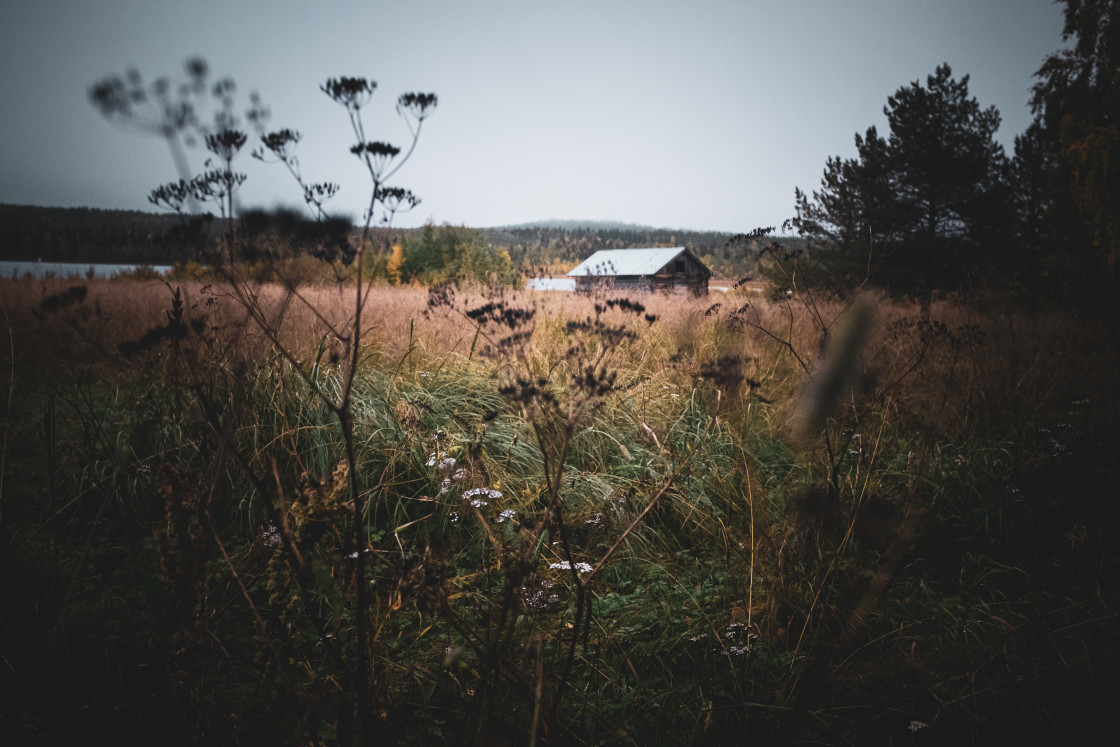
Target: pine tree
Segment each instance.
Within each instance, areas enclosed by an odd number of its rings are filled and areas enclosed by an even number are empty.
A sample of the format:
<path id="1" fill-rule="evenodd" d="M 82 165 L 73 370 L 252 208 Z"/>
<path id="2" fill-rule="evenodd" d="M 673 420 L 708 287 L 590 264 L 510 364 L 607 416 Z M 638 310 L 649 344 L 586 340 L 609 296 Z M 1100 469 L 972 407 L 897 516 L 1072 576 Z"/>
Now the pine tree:
<path id="1" fill-rule="evenodd" d="M 923 289 L 959 283 L 970 272 L 996 260 L 1006 219 L 1005 175 L 1007 159 L 994 137 L 1001 118 L 994 106 L 984 110 L 968 92 L 968 75 L 956 81 L 948 64 L 942 64 L 923 86 L 916 81 L 894 93 L 884 108 L 890 131 L 884 139 L 873 126 L 862 136 L 856 135 L 857 159 L 829 158 L 819 190 L 810 198 L 797 189 L 795 226 L 804 234 L 823 240 L 850 257 L 873 255 L 881 279 L 895 287 Z"/>

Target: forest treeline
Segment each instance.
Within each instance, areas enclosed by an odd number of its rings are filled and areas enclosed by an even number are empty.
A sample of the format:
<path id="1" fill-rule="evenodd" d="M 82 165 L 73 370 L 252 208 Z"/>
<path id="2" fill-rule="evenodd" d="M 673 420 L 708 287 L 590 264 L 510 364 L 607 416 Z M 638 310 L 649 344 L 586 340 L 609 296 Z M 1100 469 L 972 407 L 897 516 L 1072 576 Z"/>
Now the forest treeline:
<path id="1" fill-rule="evenodd" d="M 0 258 L 7 260 L 95 263 L 166 264 L 188 258 L 192 244 L 179 219 L 173 215 L 121 210 L 104 210 L 92 208 L 63 208 L 0 204 Z"/>
<path id="2" fill-rule="evenodd" d="M 554 273 L 566 272 L 598 250 L 644 247 L 686 247 L 706 264 L 717 278 L 738 278 L 753 270 L 758 260 L 759 242 L 734 242 L 731 233 L 633 226 L 617 227 L 591 225 L 587 227 L 563 225 L 540 225 L 481 229 L 488 244 L 507 249 L 515 266 L 529 270 L 542 269 Z M 781 243 L 791 249 L 804 248 L 806 241 L 799 237 L 784 237 Z"/>
<path id="3" fill-rule="evenodd" d="M 665 229 L 642 226 L 584 226 L 559 225 L 475 228 L 449 226 L 393 230 L 393 248 L 373 270 L 392 282 L 473 277 L 472 268 L 503 274 L 527 272 L 564 273 L 598 250 L 623 248 L 685 246 L 706 263 L 718 277 L 736 278 L 752 270 L 757 257 L 748 246 L 729 243 L 730 233 Z M 204 260 L 207 245 L 220 234 L 220 227 L 201 221 L 184 223 L 177 215 L 133 211 L 0 205 L 0 257 L 6 260 L 35 260 L 86 263 L 170 264 Z M 359 230 L 343 220 L 323 226 L 291 210 L 280 209 L 271 211 L 247 210 L 238 221 L 246 242 L 255 246 L 246 253 L 246 259 L 257 260 L 269 253 L 275 254 L 280 242 L 284 254 L 324 254 L 322 246 L 343 237 L 357 238 Z M 791 246 L 805 244 L 800 238 L 782 240 Z"/>

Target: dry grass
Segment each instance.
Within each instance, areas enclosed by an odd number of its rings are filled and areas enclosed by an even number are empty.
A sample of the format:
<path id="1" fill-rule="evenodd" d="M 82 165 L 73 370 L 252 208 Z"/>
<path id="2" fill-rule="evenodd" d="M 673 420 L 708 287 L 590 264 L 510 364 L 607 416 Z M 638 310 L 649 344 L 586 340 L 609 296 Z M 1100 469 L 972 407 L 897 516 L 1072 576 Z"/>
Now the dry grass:
<path id="1" fill-rule="evenodd" d="M 947 434 L 959 433 L 966 423 L 987 420 L 1010 407 L 1039 413 L 1058 399 L 1106 385 L 1093 368 L 1082 372 L 1063 364 L 1083 354 L 1096 338 L 1095 330 L 1074 323 L 1060 312 L 994 315 L 943 301 L 933 303 L 926 317 L 913 306 L 875 298 L 875 327 L 866 349 L 865 393 L 889 387 L 894 409 L 919 417 L 921 427 Z M 174 288 L 181 290 L 186 319 L 199 319 L 225 343 L 227 352 L 252 358 L 267 355 L 270 343 L 239 301 L 227 291 L 203 282 L 28 280 L 0 279 L 0 299 L 17 359 L 37 360 L 54 351 L 98 357 L 166 322 Z M 628 373 L 673 381 L 674 371 L 664 366 L 664 359 L 680 353 L 686 376 L 729 355 L 750 359 L 749 376 L 764 384 L 767 399 L 791 402 L 822 353 L 822 322 L 831 328 L 847 306 L 831 300 L 813 305 L 774 303 L 754 295 L 714 294 L 700 299 L 659 296 L 637 296 L 658 322 L 639 330 L 643 339 L 616 355 L 616 364 Z M 471 356 L 475 330 L 466 318 L 445 309 L 429 312 L 426 288 L 381 286 L 371 288 L 364 313 L 367 325 L 363 344 L 381 365 L 392 365 L 407 353 L 411 342 L 418 358 L 447 362 Z M 307 361 L 337 343 L 329 329 L 344 330 L 353 308 L 353 289 L 334 286 L 305 286 L 295 295 L 278 285 L 250 285 L 251 297 L 285 346 Z M 506 292 L 511 304 L 537 310 L 532 355 L 548 361 L 566 346 L 563 322 L 593 316 L 599 299 L 569 293 Z M 56 312 L 48 311 L 51 297 L 63 296 L 74 286 L 87 288 L 84 299 Z M 459 294 L 459 308 L 472 308 L 487 301 L 484 292 Z M 626 321 L 620 312 L 607 311 L 604 318 Z"/>
<path id="2" fill-rule="evenodd" d="M 605 359 L 619 383 L 565 433 L 572 439 L 561 489 L 574 560 L 597 563 L 617 540 L 622 543 L 585 591 L 594 598 L 591 642 L 569 680 L 558 676 L 571 624 L 572 580 L 549 567 L 565 558 L 550 541 L 525 578 L 551 602 L 508 629 L 508 662 L 532 675 L 542 646 L 551 684 L 571 683 L 569 727 L 593 742 L 611 741 L 623 726 L 637 740 L 733 742 L 751 730 L 768 738 L 795 724 L 806 740 L 858 742 L 903 735 L 911 717 L 960 737 L 976 727 L 957 684 L 978 682 L 1002 709 L 1032 687 L 1036 703 L 1053 694 L 1048 673 L 1091 677 L 1075 657 L 1074 637 L 1092 632 L 1106 663 L 1114 661 L 1111 526 L 1102 500 L 1116 461 L 1101 446 L 1116 385 L 1115 350 L 1099 349 L 1099 330 L 1063 314 L 994 313 L 940 301 L 924 310 L 880 298 L 853 385 L 836 404 L 824 436 L 794 439 L 787 424 L 845 304 L 714 294 L 705 299 L 635 296 L 658 321 L 601 307 L 603 299 L 563 293 L 506 292 L 505 306 L 535 311 L 526 345 L 491 357 L 466 312 L 495 299 L 484 292 L 459 292 L 455 304 L 430 306 L 427 288 L 374 286 L 369 295 L 355 412 L 361 435 L 360 484 L 376 495 L 368 528 L 376 538 L 377 657 L 390 733 L 438 742 L 472 717 L 473 692 L 495 687 L 497 710 L 516 725 L 523 682 L 488 677 L 476 651 L 447 668 L 444 653 L 464 632 L 402 592 L 447 591 L 451 610 L 481 632 L 500 610 L 512 554 L 542 515 L 542 456 L 565 423 L 533 422 L 530 399 L 502 391 L 515 374 L 530 372 L 566 402 L 578 395 L 573 342 L 596 350 L 591 327 L 566 324 L 596 316 L 629 328 Z M 308 380 L 295 375 L 241 301 L 225 290 L 198 282 L 3 280 L 0 297 L 12 345 L 0 345 L 0 369 L 15 374 L 4 487 L 4 547 L 33 549 L 4 557 L 51 582 L 20 589 L 12 617 L 41 651 L 54 655 L 56 620 L 39 611 L 39 598 L 52 599 L 74 622 L 90 615 L 74 599 L 96 601 L 93 632 L 70 646 L 91 669 L 78 675 L 84 692 L 105 691 L 103 713 L 142 713 L 125 691 L 164 665 L 158 660 L 127 671 L 128 648 L 101 634 L 144 609 L 148 622 L 167 619 L 151 535 L 178 510 L 168 496 L 214 495 L 216 529 L 231 554 L 207 566 L 214 595 L 227 588 L 221 622 L 196 642 L 198 693 L 228 687 L 198 707 L 231 736 L 240 728 L 228 714 L 278 713 L 258 698 L 261 662 L 277 658 L 261 641 L 292 647 L 316 718 L 335 720 L 338 670 L 324 662 L 319 618 L 341 625 L 328 611 L 345 550 L 328 531 L 303 549 L 333 571 L 310 579 L 323 593 L 296 616 L 251 582 L 262 569 L 266 497 L 273 488 L 308 526 L 327 527 L 339 495 L 326 488 L 339 462 L 338 421 L 310 393 L 310 380 L 332 386 L 338 371 L 308 366 Z M 251 306 L 302 363 L 334 351 L 353 306 L 352 288 L 251 286 Z M 178 347 L 160 343 L 131 358 L 118 349 L 166 323 L 178 288 L 186 319 L 204 323 Z M 171 648 L 166 630 L 136 626 L 137 649 L 153 660 Z M 466 474 L 445 497 L 440 484 L 453 473 L 429 464 L 431 451 L 446 449 Z M 503 495 L 470 514 L 456 493 L 500 485 Z M 57 678 L 38 654 L 16 662 L 16 670 L 53 687 Z M 1074 664 L 1025 670 L 1048 645 Z M 249 482 L 228 455 L 238 448 L 262 480 Z M 251 605 L 278 616 L 259 640 Z M 869 716 L 857 726 L 828 718 L 854 707 Z M 181 695 L 165 689 L 159 702 L 170 714 L 180 714 Z M 30 735 L 55 728 L 28 706 Z M 243 594 L 226 571 L 235 565 L 247 585 Z M 650 725 L 650 701 L 659 703 L 662 721 Z M 176 365 L 200 374 L 186 387 Z M 102 677 L 102 660 L 127 673 Z M 265 688 L 287 692 L 275 671 Z"/>

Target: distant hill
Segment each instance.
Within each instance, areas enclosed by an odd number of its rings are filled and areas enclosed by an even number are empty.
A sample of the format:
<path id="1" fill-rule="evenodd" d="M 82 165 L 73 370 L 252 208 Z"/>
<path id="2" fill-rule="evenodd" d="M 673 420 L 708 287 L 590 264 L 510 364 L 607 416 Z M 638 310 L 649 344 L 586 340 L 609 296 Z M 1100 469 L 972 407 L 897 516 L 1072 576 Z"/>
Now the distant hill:
<path id="1" fill-rule="evenodd" d="M 518 224 L 501 226 L 495 228 L 515 230 L 543 228 L 604 230 L 637 231 L 647 232 L 672 229 L 654 227 L 650 225 L 627 223 L 619 221 L 602 220 L 547 219 Z"/>

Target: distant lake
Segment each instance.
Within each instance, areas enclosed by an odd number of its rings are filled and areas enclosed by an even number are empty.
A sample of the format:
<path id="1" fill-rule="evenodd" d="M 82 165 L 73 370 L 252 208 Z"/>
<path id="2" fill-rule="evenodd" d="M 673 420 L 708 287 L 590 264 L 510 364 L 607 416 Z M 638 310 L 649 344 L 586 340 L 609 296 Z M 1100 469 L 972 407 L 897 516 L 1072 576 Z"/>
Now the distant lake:
<path id="1" fill-rule="evenodd" d="M 0 277 L 11 278 L 21 278 L 27 275 L 38 278 L 50 276 L 62 278 L 71 277 L 86 278 L 92 268 L 94 278 L 111 278 L 126 272 L 130 272 L 143 265 L 124 264 L 74 263 L 15 261 L 0 261 Z M 169 272 L 172 268 L 166 265 L 149 265 L 153 270 L 161 274 Z"/>

